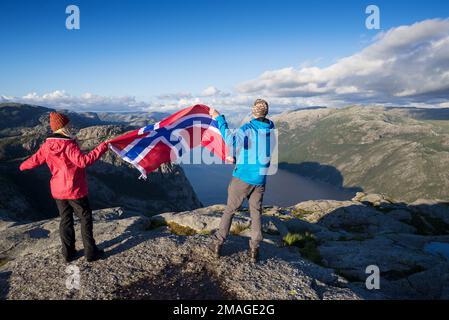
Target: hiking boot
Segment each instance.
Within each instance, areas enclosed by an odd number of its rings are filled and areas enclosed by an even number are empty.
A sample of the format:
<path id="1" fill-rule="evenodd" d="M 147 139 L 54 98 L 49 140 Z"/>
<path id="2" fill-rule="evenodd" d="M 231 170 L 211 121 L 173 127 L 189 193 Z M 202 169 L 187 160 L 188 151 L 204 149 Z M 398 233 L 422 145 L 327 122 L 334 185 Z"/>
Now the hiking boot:
<path id="1" fill-rule="evenodd" d="M 222 244 L 219 243 L 215 241 L 214 242 L 213 241 L 209 247 L 209 248 L 215 258 L 219 258 L 221 255 Z"/>
<path id="2" fill-rule="evenodd" d="M 74 261 L 78 258 L 77 255 L 77 251 L 74 251 L 67 254 L 68 255 L 63 255 L 64 259 L 66 263 L 70 263 Z"/>
<path id="3" fill-rule="evenodd" d="M 87 263 L 88 262 L 93 262 L 95 261 L 104 259 L 106 255 L 105 254 L 104 250 L 100 249 L 96 249 L 93 255 L 90 255 L 86 256 Z"/>
<path id="4" fill-rule="evenodd" d="M 257 263 L 257 262 L 259 258 L 259 249 L 257 248 L 255 249 L 251 248 L 248 252 L 250 262 L 253 263 Z"/>

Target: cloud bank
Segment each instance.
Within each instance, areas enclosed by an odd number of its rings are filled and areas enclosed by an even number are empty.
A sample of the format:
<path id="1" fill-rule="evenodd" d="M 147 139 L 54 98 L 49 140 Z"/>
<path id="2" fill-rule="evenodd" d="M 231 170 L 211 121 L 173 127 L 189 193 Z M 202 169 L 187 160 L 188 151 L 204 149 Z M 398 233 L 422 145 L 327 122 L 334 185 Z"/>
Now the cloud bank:
<path id="1" fill-rule="evenodd" d="M 57 90 L 53 92 L 40 95 L 36 93 L 30 93 L 22 97 L 11 97 L 1 96 L 0 102 L 16 102 L 42 106 L 51 108 L 72 110 L 77 111 L 122 111 L 141 110 L 148 107 L 148 103 L 137 101 L 135 97 L 129 96 L 118 97 L 106 96 L 102 96 L 90 93 L 85 93 L 79 96 L 71 95 L 62 90 Z"/>
<path id="2" fill-rule="evenodd" d="M 265 72 L 256 79 L 244 82 L 237 86 L 237 91 L 243 94 L 260 95 L 270 97 L 297 98 L 308 98 L 315 97 L 326 101 L 340 103 L 381 103 L 396 104 L 443 103 L 449 96 L 449 19 L 435 19 L 423 21 L 409 26 L 397 27 L 377 36 L 369 46 L 354 55 L 344 58 L 325 68 L 311 67 L 294 68 L 290 67 Z"/>

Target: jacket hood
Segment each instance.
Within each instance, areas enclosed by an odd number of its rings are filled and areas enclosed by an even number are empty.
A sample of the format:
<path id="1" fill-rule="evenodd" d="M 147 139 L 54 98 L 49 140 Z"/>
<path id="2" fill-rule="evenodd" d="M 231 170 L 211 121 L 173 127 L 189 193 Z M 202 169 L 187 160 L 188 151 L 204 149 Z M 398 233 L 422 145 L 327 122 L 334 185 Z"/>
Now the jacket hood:
<path id="1" fill-rule="evenodd" d="M 74 141 L 73 139 L 63 136 L 55 135 L 54 135 L 47 137 L 46 144 L 48 152 L 54 155 L 57 155 L 61 153 L 66 147 L 66 146 Z"/>
<path id="2" fill-rule="evenodd" d="M 255 129 L 260 130 L 264 130 L 268 131 L 274 129 L 274 124 L 271 120 L 267 119 L 268 121 L 269 122 L 264 122 L 254 119 L 250 121 L 250 123 Z"/>

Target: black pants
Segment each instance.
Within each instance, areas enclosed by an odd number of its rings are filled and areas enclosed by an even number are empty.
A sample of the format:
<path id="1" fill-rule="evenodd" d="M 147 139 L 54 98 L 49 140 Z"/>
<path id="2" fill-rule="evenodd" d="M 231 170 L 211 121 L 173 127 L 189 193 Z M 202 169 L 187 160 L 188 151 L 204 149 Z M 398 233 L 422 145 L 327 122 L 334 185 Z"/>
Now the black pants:
<path id="1" fill-rule="evenodd" d="M 81 224 L 81 231 L 85 255 L 87 257 L 92 257 L 95 253 L 97 249 L 93 235 L 93 230 L 92 211 L 89 204 L 88 197 L 74 200 L 65 200 L 55 199 L 61 219 L 60 224 L 60 235 L 62 243 L 62 252 L 65 257 L 67 257 L 75 253 L 75 239 L 74 220 L 73 213 L 75 213 L 80 220 Z"/>

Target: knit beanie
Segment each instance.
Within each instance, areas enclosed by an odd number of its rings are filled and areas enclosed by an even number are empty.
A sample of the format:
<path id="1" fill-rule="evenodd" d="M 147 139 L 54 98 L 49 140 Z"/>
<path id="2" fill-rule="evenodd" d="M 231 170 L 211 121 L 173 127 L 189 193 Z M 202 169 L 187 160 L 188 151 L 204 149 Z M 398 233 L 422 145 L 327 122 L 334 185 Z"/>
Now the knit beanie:
<path id="1" fill-rule="evenodd" d="M 268 115 L 269 108 L 268 104 L 265 100 L 261 99 L 257 99 L 254 104 L 252 108 L 252 113 L 255 118 L 266 117 L 267 113 Z"/>
<path id="2" fill-rule="evenodd" d="M 51 112 L 50 115 L 50 126 L 53 132 L 54 132 L 62 128 L 67 125 L 70 121 L 68 117 L 60 113 L 56 112 Z"/>

